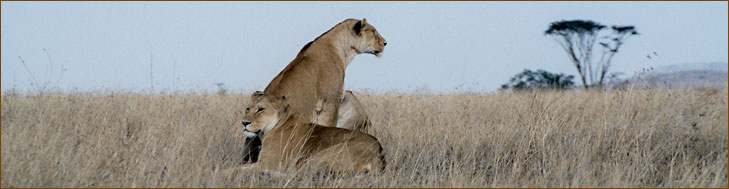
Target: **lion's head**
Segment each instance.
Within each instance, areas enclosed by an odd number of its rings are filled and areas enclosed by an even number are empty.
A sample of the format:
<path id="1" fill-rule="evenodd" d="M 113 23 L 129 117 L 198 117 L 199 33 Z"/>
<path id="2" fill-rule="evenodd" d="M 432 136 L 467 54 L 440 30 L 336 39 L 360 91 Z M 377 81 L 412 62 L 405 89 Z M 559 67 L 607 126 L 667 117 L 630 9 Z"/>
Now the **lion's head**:
<path id="1" fill-rule="evenodd" d="M 277 97 L 272 95 L 267 95 L 260 91 L 257 91 L 252 94 L 250 103 L 245 110 L 244 118 L 242 122 L 242 125 L 244 129 L 244 134 L 248 137 L 253 137 L 271 130 L 278 123 L 280 116 L 287 111 L 288 105 L 286 102 L 287 98 L 286 96 Z"/>
<path id="2" fill-rule="evenodd" d="M 367 19 L 363 19 L 355 23 L 351 30 L 354 32 L 355 38 L 357 41 L 353 47 L 357 53 L 366 53 L 373 54 L 379 57 L 383 52 L 387 42 L 377 31 L 375 27 L 367 23 Z"/>

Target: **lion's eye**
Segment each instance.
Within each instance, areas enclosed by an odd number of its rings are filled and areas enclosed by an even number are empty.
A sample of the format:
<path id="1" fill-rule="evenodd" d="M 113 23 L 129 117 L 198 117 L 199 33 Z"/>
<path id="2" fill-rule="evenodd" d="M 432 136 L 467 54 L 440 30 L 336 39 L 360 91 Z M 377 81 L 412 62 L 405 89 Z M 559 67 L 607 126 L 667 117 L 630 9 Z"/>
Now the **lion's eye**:
<path id="1" fill-rule="evenodd" d="M 250 111 L 250 108 L 246 108 L 245 111 L 246 113 Z"/>
<path id="2" fill-rule="evenodd" d="M 256 111 L 258 112 L 262 112 L 264 109 L 265 108 L 260 108 Z"/>

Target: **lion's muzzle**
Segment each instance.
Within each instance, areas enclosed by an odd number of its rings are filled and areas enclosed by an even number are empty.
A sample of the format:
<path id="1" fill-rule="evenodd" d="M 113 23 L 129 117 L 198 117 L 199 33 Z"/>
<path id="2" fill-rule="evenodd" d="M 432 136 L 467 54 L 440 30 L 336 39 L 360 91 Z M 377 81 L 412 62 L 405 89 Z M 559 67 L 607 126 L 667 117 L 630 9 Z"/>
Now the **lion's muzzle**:
<path id="1" fill-rule="evenodd" d="M 255 132 L 251 131 L 246 128 L 244 128 L 244 134 L 245 136 L 250 138 L 255 137 L 257 136 L 260 131 Z"/>
<path id="2" fill-rule="evenodd" d="M 241 122 L 244 130 L 244 135 L 247 137 L 253 137 L 257 136 L 257 135 L 260 131 L 260 130 L 256 132 L 251 131 L 248 127 L 251 123 L 250 121 L 245 120 Z"/>

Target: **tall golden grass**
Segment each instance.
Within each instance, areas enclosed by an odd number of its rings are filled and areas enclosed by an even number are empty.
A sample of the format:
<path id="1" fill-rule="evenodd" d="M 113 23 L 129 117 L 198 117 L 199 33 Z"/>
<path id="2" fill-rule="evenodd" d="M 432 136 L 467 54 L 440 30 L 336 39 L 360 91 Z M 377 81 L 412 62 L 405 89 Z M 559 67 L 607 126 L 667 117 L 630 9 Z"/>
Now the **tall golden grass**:
<path id="1" fill-rule="evenodd" d="M 606 92 L 557 92 L 435 95 L 431 94 L 358 94 L 373 123 L 371 130 L 384 147 L 388 164 L 384 171 L 361 175 L 335 177 L 308 169 L 279 176 L 263 173 L 245 173 L 225 175 L 219 170 L 241 166 L 244 137 L 239 122 L 249 94 L 207 95 L 203 94 L 152 95 L 128 93 L 104 94 L 52 94 L 41 96 L 2 94 L 2 180 L 1 187 L 719 187 L 726 188 L 728 172 L 727 129 L 727 91 L 700 90 L 683 91 L 629 90 Z"/>

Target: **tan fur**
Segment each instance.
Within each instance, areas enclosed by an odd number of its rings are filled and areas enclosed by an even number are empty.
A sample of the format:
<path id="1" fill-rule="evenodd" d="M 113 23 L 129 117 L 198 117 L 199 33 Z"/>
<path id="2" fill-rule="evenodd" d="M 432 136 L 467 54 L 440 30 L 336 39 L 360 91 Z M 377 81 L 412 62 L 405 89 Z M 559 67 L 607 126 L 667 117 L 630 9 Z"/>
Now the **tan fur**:
<path id="1" fill-rule="evenodd" d="M 336 127 L 341 128 L 360 131 L 365 133 L 370 123 L 366 112 L 361 104 L 352 91 L 346 90 L 338 112 L 338 119 Z"/>
<path id="2" fill-rule="evenodd" d="M 316 122 L 322 125 L 334 127 L 336 125 L 337 113 L 343 89 L 345 70 L 356 54 L 367 53 L 380 55 L 384 49 L 386 42 L 379 34 L 374 27 L 367 23 L 366 20 L 347 19 L 332 28 L 308 44 L 304 46 L 294 60 L 275 77 L 265 89 L 264 93 L 277 96 L 290 95 L 290 111 L 302 115 L 310 115 L 314 110 L 316 103 L 320 100 L 324 100 L 322 107 L 325 113 L 321 115 L 327 122 Z M 356 25 L 360 25 L 359 34 L 355 29 Z"/>
<path id="3" fill-rule="evenodd" d="M 256 133 L 263 132 L 263 146 L 260 153 L 259 162 L 245 169 L 250 169 L 274 171 L 285 171 L 291 168 L 300 168 L 304 165 L 312 165 L 330 171 L 343 173 L 348 172 L 366 172 L 384 168 L 385 164 L 381 145 L 376 138 L 368 134 L 356 131 L 331 127 L 326 127 L 312 123 L 306 118 L 292 112 L 288 112 L 289 107 L 287 98 L 264 94 L 256 92 L 251 98 L 251 102 L 245 114 L 244 121 L 250 123 L 245 127 L 246 132 Z"/>
<path id="4" fill-rule="evenodd" d="M 332 117 L 322 116 L 322 114 L 326 114 L 323 112 L 324 108 L 325 107 L 323 107 L 325 103 L 324 99 L 319 99 L 316 104 L 315 107 L 315 111 L 310 114 L 310 120 L 312 120 L 312 123 L 318 123 L 329 122 L 329 120 L 324 120 L 322 119 L 330 118 Z M 342 106 L 340 104 L 340 110 Z"/>
<path id="5" fill-rule="evenodd" d="M 366 20 L 347 19 L 332 28 L 304 46 L 292 62 L 287 65 L 269 84 L 264 91 L 267 94 L 278 96 L 288 95 L 290 99 L 290 111 L 297 114 L 306 115 L 317 114 L 317 117 L 309 116 L 310 122 L 332 127 L 336 126 L 339 106 L 343 88 L 345 69 L 355 55 L 363 53 L 373 54 L 379 57 L 383 51 L 386 41 L 376 30 L 372 25 L 368 24 Z M 260 136 L 249 136 L 246 140 L 244 150 L 244 161 L 256 162 L 257 155 L 261 140 Z M 316 112 L 315 108 L 321 100 L 320 111 Z M 315 120 L 318 116 L 321 120 Z"/>

